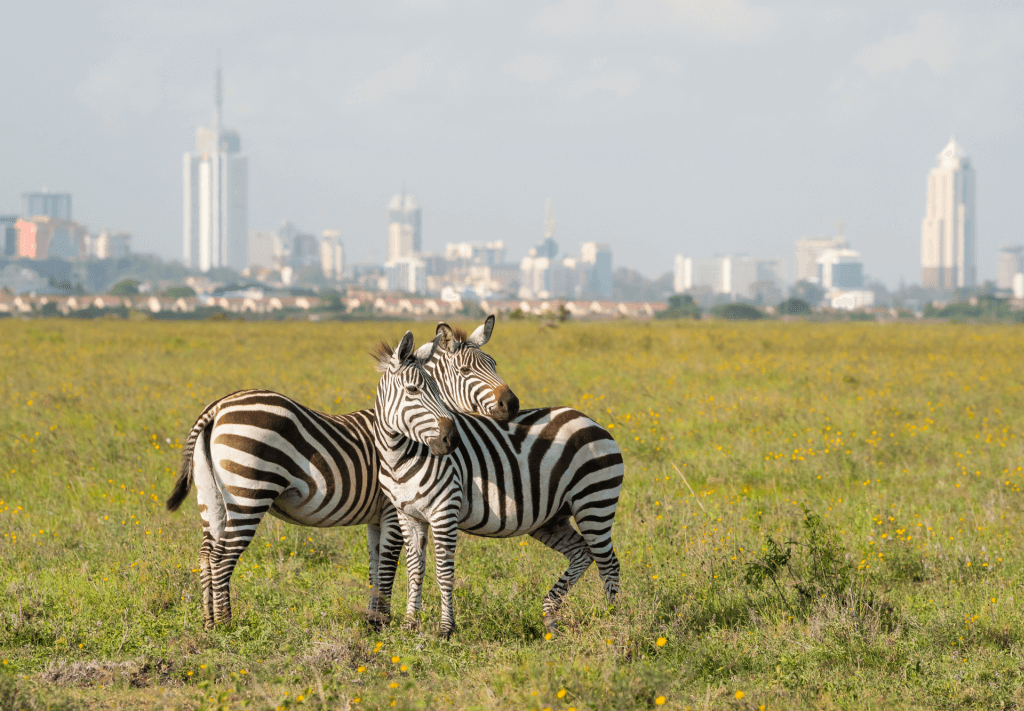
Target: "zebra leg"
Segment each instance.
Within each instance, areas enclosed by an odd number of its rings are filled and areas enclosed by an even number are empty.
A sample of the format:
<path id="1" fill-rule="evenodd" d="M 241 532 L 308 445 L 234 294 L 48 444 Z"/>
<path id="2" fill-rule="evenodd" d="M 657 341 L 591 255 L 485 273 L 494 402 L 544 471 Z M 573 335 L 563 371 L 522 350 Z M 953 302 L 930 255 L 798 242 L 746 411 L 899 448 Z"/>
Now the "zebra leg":
<path id="1" fill-rule="evenodd" d="M 213 629 L 215 617 L 213 585 L 213 560 L 215 544 L 223 533 L 226 521 L 226 508 L 219 486 L 215 480 L 209 454 L 208 431 L 202 431 L 199 436 L 193 454 L 193 477 L 197 495 L 198 507 L 203 530 L 203 541 L 199 552 L 200 577 L 202 596 L 203 625 L 205 630 Z"/>
<path id="2" fill-rule="evenodd" d="M 406 618 L 403 627 L 410 630 L 418 629 L 422 594 L 422 587 L 425 570 L 425 562 L 428 524 L 400 512 L 398 514 L 405 544 L 408 575 L 408 596 Z"/>
<path id="3" fill-rule="evenodd" d="M 568 590 L 579 580 L 593 562 L 593 558 L 585 540 L 571 525 L 568 518 L 551 522 L 529 535 L 553 550 L 564 555 L 569 561 L 569 566 L 545 597 L 542 604 L 545 626 L 549 628 L 557 628 L 556 615 Z"/>
<path id="4" fill-rule="evenodd" d="M 218 625 L 227 625 L 231 620 L 230 580 L 237 562 L 255 535 L 256 529 L 266 509 L 260 507 L 255 515 L 251 515 L 246 512 L 236 512 L 231 509 L 249 509 L 235 504 L 229 507 L 227 520 L 224 531 L 214 546 L 212 561 L 214 609 L 214 622 Z"/>
<path id="5" fill-rule="evenodd" d="M 203 541 L 199 553 L 200 579 L 202 590 L 203 629 L 208 631 L 214 627 L 214 616 L 213 593 L 211 560 L 215 543 L 213 538 L 208 532 L 204 531 Z"/>
<path id="6" fill-rule="evenodd" d="M 391 614 L 391 599 L 397 567 L 404 543 L 403 533 L 399 520 L 398 512 L 390 502 L 386 501 L 381 511 L 379 554 L 377 570 L 378 585 L 377 612 L 382 621 L 382 625 L 386 625 L 390 622 Z"/>
<path id="7" fill-rule="evenodd" d="M 367 535 L 369 582 L 370 595 L 366 617 L 368 624 L 373 628 L 378 630 L 383 626 L 380 618 L 378 606 L 379 594 L 379 550 L 381 534 L 380 522 L 367 524 Z"/>
<path id="8" fill-rule="evenodd" d="M 613 605 L 620 588 L 619 581 L 620 565 L 614 550 L 611 535 L 611 527 L 614 515 L 614 507 L 609 515 L 606 508 L 596 509 L 581 508 L 572 512 L 582 535 L 588 546 L 591 554 L 596 562 L 609 604 Z"/>
<path id="9" fill-rule="evenodd" d="M 447 516 L 445 520 L 431 526 L 434 540 L 435 566 L 435 577 L 440 591 L 442 604 L 440 632 L 444 639 L 449 639 L 455 630 L 455 620 L 453 595 L 455 572 L 455 557 L 457 538 L 457 516 Z"/>

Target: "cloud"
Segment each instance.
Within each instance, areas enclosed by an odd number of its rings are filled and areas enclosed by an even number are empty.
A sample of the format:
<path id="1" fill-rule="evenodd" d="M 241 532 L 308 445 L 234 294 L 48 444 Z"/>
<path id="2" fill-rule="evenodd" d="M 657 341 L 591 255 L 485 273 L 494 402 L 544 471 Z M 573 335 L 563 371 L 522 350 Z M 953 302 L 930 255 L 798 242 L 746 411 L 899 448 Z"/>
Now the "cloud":
<path id="1" fill-rule="evenodd" d="M 541 34 L 574 39 L 639 39 L 661 36 L 673 36 L 729 44 L 742 44 L 767 36 L 775 28 L 777 16 L 773 10 L 754 6 L 740 0 L 607 0 L 600 2 L 585 0 L 561 0 L 537 13 L 532 24 L 534 30 Z"/>
<path id="2" fill-rule="evenodd" d="M 562 61 L 558 56 L 548 53 L 542 54 L 533 53 L 520 55 L 505 63 L 502 68 L 505 74 L 521 81 L 529 83 L 547 83 L 553 79 L 561 76 L 564 72 Z"/>
<path id="3" fill-rule="evenodd" d="M 412 51 L 391 62 L 381 69 L 372 73 L 360 82 L 355 88 L 352 95 L 354 104 L 375 105 L 392 96 L 422 91 L 424 83 L 433 76 L 436 60 L 432 53 L 424 51 Z"/>
<path id="4" fill-rule="evenodd" d="M 110 129 L 119 128 L 126 114 L 147 115 L 160 105 L 161 93 L 156 73 L 137 57 L 122 52 L 107 59 L 90 69 L 86 78 L 74 90 L 75 97 L 101 118 Z"/>

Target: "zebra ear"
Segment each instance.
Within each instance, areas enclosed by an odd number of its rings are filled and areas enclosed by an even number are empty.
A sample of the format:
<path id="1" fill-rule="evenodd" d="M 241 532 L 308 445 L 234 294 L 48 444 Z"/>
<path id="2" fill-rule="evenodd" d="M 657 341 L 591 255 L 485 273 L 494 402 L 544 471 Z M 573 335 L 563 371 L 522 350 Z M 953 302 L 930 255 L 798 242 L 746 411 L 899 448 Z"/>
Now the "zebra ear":
<path id="1" fill-rule="evenodd" d="M 440 346 L 446 351 L 453 354 L 457 348 L 457 340 L 452 328 L 446 322 L 440 322 L 437 327 L 436 334 Z"/>
<path id="2" fill-rule="evenodd" d="M 434 357 L 438 348 L 441 339 L 438 335 L 434 340 L 421 346 L 421 348 L 416 351 L 416 357 L 420 364 L 420 365 L 424 366 L 431 361 Z"/>
<path id="3" fill-rule="evenodd" d="M 474 331 L 467 341 L 468 344 L 480 348 L 488 342 L 491 336 L 495 322 L 495 317 L 493 314 L 488 316 L 484 323 Z"/>
<path id="4" fill-rule="evenodd" d="M 393 358 L 394 364 L 398 365 L 405 364 L 413 353 L 414 349 L 414 339 L 411 331 L 407 331 L 395 351 Z"/>
<path id="5" fill-rule="evenodd" d="M 430 361 L 437 346 L 437 337 L 435 340 L 430 342 L 425 343 L 415 350 L 414 356 L 422 365 Z"/>

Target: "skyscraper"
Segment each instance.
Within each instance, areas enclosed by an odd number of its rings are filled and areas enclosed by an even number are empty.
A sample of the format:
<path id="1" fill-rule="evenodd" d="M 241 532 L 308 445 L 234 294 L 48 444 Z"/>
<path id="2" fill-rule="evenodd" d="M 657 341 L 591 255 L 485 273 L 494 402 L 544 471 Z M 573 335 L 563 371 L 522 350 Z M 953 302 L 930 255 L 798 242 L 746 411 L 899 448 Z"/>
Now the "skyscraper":
<path id="1" fill-rule="evenodd" d="M 186 265 L 205 271 L 219 267 L 227 267 L 240 271 L 247 266 L 248 219 L 248 159 L 240 151 L 240 140 L 237 132 L 222 129 L 222 90 L 221 73 L 218 68 L 216 79 L 214 123 L 213 128 L 197 127 L 195 153 L 185 153 L 183 162 L 184 210 L 183 256 Z"/>
<path id="2" fill-rule="evenodd" d="M 422 251 L 421 240 L 421 211 L 412 195 L 403 194 L 392 197 L 388 206 L 387 215 L 388 228 L 387 233 L 387 262 L 393 262 L 399 259 L 410 258 Z"/>
<path id="3" fill-rule="evenodd" d="M 922 223 L 922 285 L 927 288 L 952 289 L 974 286 L 976 279 L 975 244 L 975 176 L 968 157 L 961 147 L 952 138 L 938 156 L 938 164 L 931 172 L 928 179 L 926 215 Z"/>
<path id="4" fill-rule="evenodd" d="M 38 216 L 44 216 L 64 220 L 72 220 L 72 195 L 67 193 L 50 193 L 45 190 L 39 192 L 23 194 L 23 216 L 28 219 Z"/>
<path id="5" fill-rule="evenodd" d="M 796 241 L 796 269 L 795 282 L 806 281 L 816 284 L 818 277 L 818 260 L 822 253 L 829 249 L 838 250 L 845 249 L 849 246 L 841 234 L 835 237 L 804 238 Z"/>

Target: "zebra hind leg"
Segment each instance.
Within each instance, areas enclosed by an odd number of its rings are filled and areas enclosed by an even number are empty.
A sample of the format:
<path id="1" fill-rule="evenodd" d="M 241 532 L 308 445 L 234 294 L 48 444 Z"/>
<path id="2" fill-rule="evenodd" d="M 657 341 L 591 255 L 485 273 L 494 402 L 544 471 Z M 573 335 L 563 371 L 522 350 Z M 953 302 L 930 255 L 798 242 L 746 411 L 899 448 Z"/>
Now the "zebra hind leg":
<path id="1" fill-rule="evenodd" d="M 255 534 L 262 512 L 256 518 L 244 518 L 229 510 L 227 523 L 224 531 L 214 547 L 211 561 L 214 605 L 214 620 L 216 625 L 227 625 L 231 620 L 230 579 L 240 557 L 245 550 Z"/>
<path id="2" fill-rule="evenodd" d="M 372 523 L 367 525 L 368 568 L 369 572 L 369 597 L 366 617 L 368 625 L 373 629 L 378 631 L 382 629 L 385 624 L 381 617 L 379 600 L 380 596 L 379 585 L 379 555 L 381 528 L 379 523 Z"/>
<path id="3" fill-rule="evenodd" d="M 542 606 L 545 627 L 551 630 L 558 630 L 557 613 L 568 590 L 581 578 L 593 561 L 588 545 L 581 535 L 570 525 L 569 518 L 553 521 L 529 535 L 567 558 L 569 562 L 569 566 L 543 600 Z"/>
<path id="4" fill-rule="evenodd" d="M 211 559 L 213 554 L 214 544 L 213 537 L 204 530 L 203 542 L 199 552 L 200 575 L 202 594 L 203 628 L 208 631 L 214 627 L 214 603 Z"/>
<path id="5" fill-rule="evenodd" d="M 574 511 L 574 517 L 582 535 L 588 546 L 591 554 L 596 562 L 609 604 L 614 606 L 616 597 L 620 589 L 619 583 L 620 565 L 614 550 L 611 535 L 611 527 L 614 516 L 614 508 L 609 515 L 605 509 L 584 510 Z"/>

